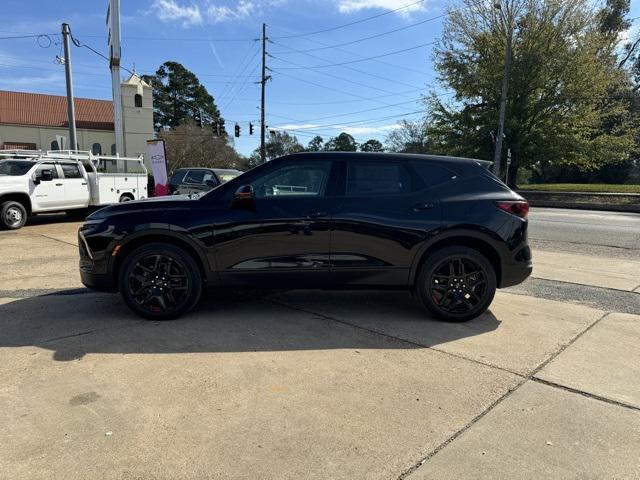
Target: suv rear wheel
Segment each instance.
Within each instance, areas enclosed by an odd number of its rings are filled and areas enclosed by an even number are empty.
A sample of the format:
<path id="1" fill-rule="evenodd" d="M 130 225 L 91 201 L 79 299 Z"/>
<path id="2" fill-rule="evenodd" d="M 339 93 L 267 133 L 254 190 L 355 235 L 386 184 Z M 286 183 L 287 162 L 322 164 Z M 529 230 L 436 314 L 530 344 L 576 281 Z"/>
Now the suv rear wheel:
<path id="1" fill-rule="evenodd" d="M 16 201 L 6 201 L 0 205 L 0 227 L 7 229 L 13 230 L 21 228 L 26 224 L 27 218 L 27 212 L 24 206 L 20 203 Z"/>
<path id="2" fill-rule="evenodd" d="M 120 271 L 119 285 L 121 294 L 124 300 L 131 309 L 140 316 L 152 320 L 168 320 L 176 318 L 192 309 L 198 303 L 202 290 L 202 279 L 200 271 L 194 259 L 185 251 L 171 244 L 159 243 L 153 243 L 137 248 L 126 257 Z"/>
<path id="3" fill-rule="evenodd" d="M 479 252 L 471 248 L 454 246 L 441 249 L 432 254 L 423 265 L 417 280 L 416 289 L 418 296 L 426 308 L 436 317 L 443 320 L 454 322 L 462 322 L 475 318 L 484 312 L 490 305 L 494 297 L 496 289 L 496 275 L 493 267 L 487 258 Z"/>

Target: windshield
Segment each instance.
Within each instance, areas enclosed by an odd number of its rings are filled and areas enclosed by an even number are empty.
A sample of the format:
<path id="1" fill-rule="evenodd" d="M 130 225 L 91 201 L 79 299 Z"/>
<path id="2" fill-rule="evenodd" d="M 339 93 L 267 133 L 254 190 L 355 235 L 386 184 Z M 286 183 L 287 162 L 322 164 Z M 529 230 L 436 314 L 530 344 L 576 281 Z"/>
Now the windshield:
<path id="1" fill-rule="evenodd" d="M 0 175 L 20 176 L 24 175 L 33 167 L 34 163 L 30 161 L 18 160 L 0 160 Z"/>

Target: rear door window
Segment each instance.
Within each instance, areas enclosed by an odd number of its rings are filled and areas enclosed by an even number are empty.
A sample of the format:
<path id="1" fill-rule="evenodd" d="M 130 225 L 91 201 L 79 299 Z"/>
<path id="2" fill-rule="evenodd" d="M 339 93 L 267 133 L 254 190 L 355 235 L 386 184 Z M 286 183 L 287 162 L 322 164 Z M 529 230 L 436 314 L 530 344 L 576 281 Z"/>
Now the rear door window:
<path id="1" fill-rule="evenodd" d="M 74 164 L 68 164 L 62 163 L 60 165 L 64 174 L 64 178 L 68 179 L 72 179 L 83 178 L 82 174 L 78 165 Z"/>
<path id="2" fill-rule="evenodd" d="M 351 161 L 348 166 L 346 192 L 348 196 L 358 196 L 356 197 L 402 194 L 410 192 L 412 188 L 411 176 L 405 165 L 398 162 L 375 161 L 369 162 Z"/>

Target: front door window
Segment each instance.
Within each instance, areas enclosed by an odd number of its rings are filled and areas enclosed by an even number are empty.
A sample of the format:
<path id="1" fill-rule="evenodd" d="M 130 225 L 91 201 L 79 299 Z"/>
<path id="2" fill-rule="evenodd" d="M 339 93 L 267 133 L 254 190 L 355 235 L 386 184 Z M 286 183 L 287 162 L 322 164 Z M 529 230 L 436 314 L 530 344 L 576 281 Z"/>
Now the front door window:
<path id="1" fill-rule="evenodd" d="M 331 162 L 316 161 L 312 162 L 286 165 L 259 178 L 252 183 L 254 194 L 256 198 L 282 197 L 322 197 L 325 193 L 329 177 L 331 166 Z"/>

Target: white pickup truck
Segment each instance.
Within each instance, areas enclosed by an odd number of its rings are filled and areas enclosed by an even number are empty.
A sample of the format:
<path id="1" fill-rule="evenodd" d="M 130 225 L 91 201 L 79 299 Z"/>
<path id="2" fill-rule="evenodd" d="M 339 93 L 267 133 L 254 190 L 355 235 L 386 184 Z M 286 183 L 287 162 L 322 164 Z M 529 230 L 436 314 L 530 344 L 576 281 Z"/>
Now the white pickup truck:
<path id="1" fill-rule="evenodd" d="M 128 158 L 116 156 L 96 156 L 89 152 L 71 151 L 45 151 L 0 150 L 0 228 L 11 229 L 18 229 L 25 225 L 28 215 L 63 211 L 72 214 L 84 215 L 89 207 L 147 198 L 148 173 L 141 158 Z"/>

